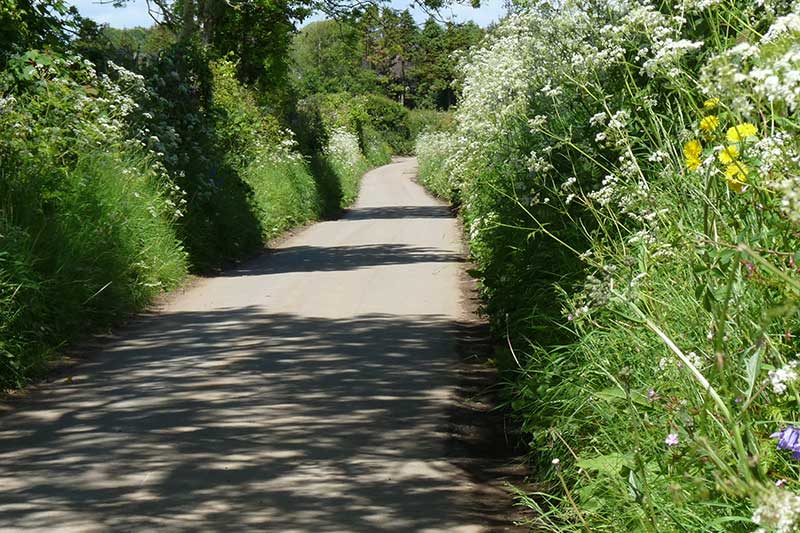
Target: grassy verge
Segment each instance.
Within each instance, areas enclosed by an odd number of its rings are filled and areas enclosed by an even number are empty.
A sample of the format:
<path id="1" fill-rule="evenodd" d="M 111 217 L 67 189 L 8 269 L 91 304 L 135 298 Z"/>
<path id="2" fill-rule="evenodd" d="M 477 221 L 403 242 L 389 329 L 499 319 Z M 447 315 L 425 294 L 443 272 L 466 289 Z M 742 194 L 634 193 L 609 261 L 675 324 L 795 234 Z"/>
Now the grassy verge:
<path id="1" fill-rule="evenodd" d="M 797 9 L 746 2 L 709 5 L 592 5 L 569 3 L 523 10 L 507 19 L 461 61 L 463 95 L 451 132 L 422 134 L 417 143 L 423 182 L 436 193 L 461 204 L 479 273 L 484 306 L 496 335 L 511 347 L 498 350 L 497 359 L 505 369 L 507 399 L 524 432 L 543 491 L 519 497 L 538 512 L 535 526 L 554 531 L 751 531 L 759 526 L 772 531 L 795 531 L 800 526 L 797 445 L 799 294 L 798 257 L 798 124 L 795 101 L 798 41 Z"/>
<path id="2" fill-rule="evenodd" d="M 179 132 L 155 112 L 166 101 L 147 85 L 145 78 L 115 66 L 115 77 L 97 78 L 92 65 L 79 58 L 31 51 L 13 60 L 0 79 L 0 153 L 3 163 L 0 173 L 0 388 L 17 388 L 47 369 L 48 360 L 65 345 L 145 307 L 153 297 L 178 285 L 190 270 L 204 271 L 251 252 L 291 227 L 337 213 L 356 199 L 361 174 L 370 166 L 388 158 L 378 135 L 371 137 L 369 159 L 363 155 L 356 134 L 345 128 L 335 129 L 308 158 L 301 155 L 291 132 L 279 128 L 276 121 L 263 113 L 251 91 L 237 82 L 230 63 L 221 61 L 211 65 L 214 106 L 204 112 L 190 91 L 172 107 L 185 110 Z"/>

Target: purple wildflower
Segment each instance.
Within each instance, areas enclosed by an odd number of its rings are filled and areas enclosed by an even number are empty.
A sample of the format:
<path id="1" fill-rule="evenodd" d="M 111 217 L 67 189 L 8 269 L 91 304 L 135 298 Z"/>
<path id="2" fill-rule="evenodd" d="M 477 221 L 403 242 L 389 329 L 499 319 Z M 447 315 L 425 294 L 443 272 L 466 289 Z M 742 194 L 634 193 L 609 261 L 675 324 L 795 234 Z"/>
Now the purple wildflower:
<path id="1" fill-rule="evenodd" d="M 655 390 L 653 389 L 649 389 L 647 395 L 649 401 L 655 401 L 657 398 L 657 394 Z"/>
<path id="2" fill-rule="evenodd" d="M 679 445 L 679 437 L 677 433 L 670 433 L 665 439 L 665 444 L 670 447 Z"/>
<path id="3" fill-rule="evenodd" d="M 793 453 L 792 458 L 800 460 L 800 429 L 790 425 L 783 430 L 772 434 L 769 438 L 778 439 L 777 448 L 791 450 Z"/>
<path id="4" fill-rule="evenodd" d="M 784 486 L 785 484 L 786 486 L 787 480 L 785 479 L 780 479 L 776 481 L 775 482 L 775 486 L 779 488 Z"/>

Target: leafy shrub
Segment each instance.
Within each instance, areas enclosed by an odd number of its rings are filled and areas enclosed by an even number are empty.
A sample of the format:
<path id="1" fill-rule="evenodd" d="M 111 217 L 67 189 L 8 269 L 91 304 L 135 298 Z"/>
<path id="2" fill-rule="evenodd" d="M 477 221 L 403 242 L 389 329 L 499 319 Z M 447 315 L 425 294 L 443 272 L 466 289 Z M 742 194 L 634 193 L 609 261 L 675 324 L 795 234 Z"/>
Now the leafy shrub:
<path id="1" fill-rule="evenodd" d="M 371 94 L 359 96 L 358 102 L 363 108 L 368 117 L 370 126 L 381 136 L 388 145 L 393 153 L 409 153 L 413 150 L 408 124 L 408 110 L 398 102 L 382 96 Z"/>
<path id="2" fill-rule="evenodd" d="M 316 128 L 312 133 L 311 129 L 299 135 L 301 146 L 307 144 L 323 146 L 331 132 L 336 129 L 343 129 L 356 135 L 359 148 L 372 165 L 387 164 L 392 153 L 405 153 L 410 151 L 408 127 L 406 123 L 408 112 L 403 106 L 387 98 L 376 95 L 353 95 L 346 93 L 335 94 L 318 94 L 301 101 L 298 106 L 298 120 L 304 123 L 299 129 Z"/>
<path id="3" fill-rule="evenodd" d="M 4 162 L 0 186 L 0 299 L 4 303 L 0 318 L 1 350 L 0 385 L 17 386 L 41 365 L 49 348 L 85 329 L 85 323 L 106 324 L 145 304 L 154 294 L 174 286 L 186 272 L 186 256 L 174 232 L 173 221 L 181 215 L 177 193 L 151 165 L 147 154 L 125 137 L 124 118 L 135 106 L 108 78 L 96 78 L 90 65 L 79 58 L 29 52 L 12 60 L 0 83 L 3 96 L 0 118 L 0 154 Z"/>
<path id="4" fill-rule="evenodd" d="M 463 93 L 453 133 L 424 133 L 416 143 L 424 182 L 437 193 L 461 201 L 474 256 L 480 268 L 481 288 L 494 330 L 514 347 L 497 354 L 508 370 L 508 402 L 518 416 L 546 489 L 537 495 L 520 495 L 525 503 L 540 510 L 538 525 L 554 530 L 749 531 L 757 525 L 782 531 L 796 531 L 800 507 L 795 481 L 799 467 L 790 452 L 796 450 L 798 295 L 798 134 L 797 116 L 800 16 L 781 3 L 696 3 L 653 5 L 635 2 L 603 5 L 568 2 L 558 7 L 529 8 L 507 18 L 461 62 Z"/>
<path id="5" fill-rule="evenodd" d="M 354 201 L 358 192 L 358 178 L 366 169 L 366 163 L 359 148 L 358 139 L 356 135 L 342 128 L 337 128 L 332 131 L 324 153 L 333 171 L 339 179 L 341 185 L 343 205 L 348 205 Z"/>
<path id="6" fill-rule="evenodd" d="M 275 125 L 257 110 L 252 95 L 232 76 L 233 64 L 224 60 L 213 62 L 203 50 L 187 45 L 176 45 L 163 51 L 156 59 L 143 65 L 141 75 L 126 73 L 117 68 L 118 83 L 135 96 L 140 112 L 133 116 L 130 125 L 131 135 L 139 139 L 153 152 L 169 177 L 184 193 L 186 215 L 179 220 L 178 233 L 188 252 L 192 269 L 201 272 L 220 268 L 227 261 L 253 252 L 261 246 L 262 229 L 253 205 L 252 190 L 241 175 L 243 165 L 260 143 L 266 144 L 275 138 Z"/>
<path id="7" fill-rule="evenodd" d="M 243 169 L 244 179 L 253 191 L 253 201 L 262 229 L 262 237 L 265 242 L 276 237 L 289 228 L 317 219 L 325 215 L 326 200 L 311 173 L 310 167 L 296 150 L 297 144 L 292 137 L 288 137 L 279 144 L 271 146 L 254 155 L 254 159 Z"/>
<path id="8" fill-rule="evenodd" d="M 430 109 L 415 109 L 408 111 L 407 121 L 410 141 L 415 142 L 419 135 L 428 131 L 447 131 L 451 129 L 453 125 L 453 113 L 445 111 L 438 111 Z"/>
<path id="9" fill-rule="evenodd" d="M 452 143 L 452 134 L 448 132 L 440 132 L 430 131 L 420 134 L 417 138 L 415 151 L 418 158 L 420 180 L 424 186 L 436 195 L 447 200 L 456 205 L 459 203 L 458 184 L 452 181 L 453 176 L 446 167 L 448 151 Z"/>
<path id="10" fill-rule="evenodd" d="M 106 74 L 97 74 L 93 64 L 81 58 L 33 51 L 11 59 L 0 79 L 0 152 L 3 162 L 0 179 L 0 386 L 19 386 L 43 367 L 54 350 L 77 333 L 109 324 L 147 304 L 155 295 L 180 283 L 189 267 L 203 271 L 254 250 L 289 227 L 336 212 L 356 198 L 359 178 L 368 167 L 355 134 L 341 128 L 333 128 L 308 160 L 301 155 L 295 136 L 258 105 L 255 94 L 237 80 L 234 62 L 223 59 L 208 62 L 191 50 L 177 48 L 167 51 L 139 75 L 109 62 Z M 384 145 L 375 145 L 371 157 L 385 157 Z"/>
<path id="11" fill-rule="evenodd" d="M 387 140 L 385 135 L 374 129 L 370 126 L 366 126 L 363 131 L 363 154 L 370 166 L 378 166 L 388 164 L 391 160 L 391 156 L 397 152 Z"/>

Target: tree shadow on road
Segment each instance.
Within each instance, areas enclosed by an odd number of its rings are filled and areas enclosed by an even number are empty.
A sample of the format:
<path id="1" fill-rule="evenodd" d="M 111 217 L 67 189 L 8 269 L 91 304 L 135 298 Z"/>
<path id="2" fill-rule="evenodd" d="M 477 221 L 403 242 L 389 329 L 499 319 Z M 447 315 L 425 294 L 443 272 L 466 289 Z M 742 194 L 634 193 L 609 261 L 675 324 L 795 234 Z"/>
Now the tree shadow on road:
<path id="1" fill-rule="evenodd" d="M 245 307 L 203 312 L 175 312 L 142 319 L 100 353 L 74 370 L 74 377 L 46 386 L 0 420 L 0 528 L 73 528 L 136 531 L 162 528 L 175 531 L 260 529 L 267 531 L 459 531 L 458 526 L 483 523 L 481 508 L 460 490 L 457 457 L 445 461 L 444 452 L 454 347 L 460 329 L 471 327 L 436 315 L 409 317 L 366 315 L 342 320 L 266 313 L 259 307 Z"/>
<path id="2" fill-rule="evenodd" d="M 295 272 L 318 272 L 345 271 L 384 265 L 401 265 L 417 263 L 464 263 L 462 254 L 429 247 L 421 247 L 402 244 L 371 244 L 355 246 L 310 246 L 304 245 L 279 248 L 252 260 L 243 265 L 222 274 L 227 277 L 236 277 L 254 275 L 259 276 Z"/>
<path id="3" fill-rule="evenodd" d="M 431 206 L 391 206 L 369 207 L 360 207 L 349 211 L 345 214 L 344 219 L 349 220 L 393 219 L 414 218 L 454 218 L 454 214 L 450 207 L 433 205 Z"/>

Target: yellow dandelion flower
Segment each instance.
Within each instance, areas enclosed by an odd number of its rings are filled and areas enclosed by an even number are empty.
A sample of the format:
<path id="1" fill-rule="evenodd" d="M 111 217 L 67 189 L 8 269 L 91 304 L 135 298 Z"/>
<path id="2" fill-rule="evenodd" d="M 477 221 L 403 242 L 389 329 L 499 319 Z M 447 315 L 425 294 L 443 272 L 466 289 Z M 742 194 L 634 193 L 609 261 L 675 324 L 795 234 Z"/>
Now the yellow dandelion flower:
<path id="1" fill-rule="evenodd" d="M 705 133 L 710 133 L 718 129 L 720 123 L 719 118 L 715 115 L 710 115 L 701 119 L 699 127 Z"/>
<path id="2" fill-rule="evenodd" d="M 714 109 L 719 105 L 720 99 L 718 98 L 710 98 L 712 99 L 708 99 L 703 103 L 703 107 L 707 109 Z"/>
<path id="3" fill-rule="evenodd" d="M 737 162 L 727 166 L 725 171 L 727 184 L 730 189 L 738 193 L 743 191 L 747 181 L 748 167 L 742 163 Z"/>
<path id="4" fill-rule="evenodd" d="M 702 150 L 703 148 L 701 143 L 697 139 L 691 140 L 685 144 L 683 150 L 685 158 L 685 165 L 691 170 L 697 170 L 701 163 Z"/>
<path id="5" fill-rule="evenodd" d="M 729 142 L 739 142 L 750 137 L 756 136 L 757 132 L 756 126 L 751 123 L 742 123 L 728 129 L 726 136 Z"/>
<path id="6" fill-rule="evenodd" d="M 734 163 L 739 158 L 740 154 L 738 147 L 735 145 L 729 145 L 721 150 L 718 154 L 718 159 L 722 164 L 727 165 Z"/>

